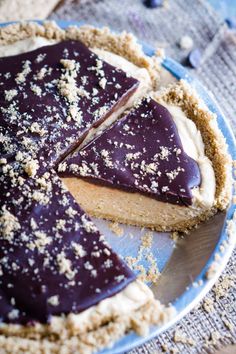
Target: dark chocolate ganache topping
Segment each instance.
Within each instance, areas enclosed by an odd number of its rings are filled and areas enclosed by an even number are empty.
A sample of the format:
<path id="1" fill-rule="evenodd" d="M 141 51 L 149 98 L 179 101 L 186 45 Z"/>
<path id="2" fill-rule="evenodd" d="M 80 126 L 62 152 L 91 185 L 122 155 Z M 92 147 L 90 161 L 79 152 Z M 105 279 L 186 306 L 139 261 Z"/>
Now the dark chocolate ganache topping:
<path id="1" fill-rule="evenodd" d="M 148 194 L 158 200 L 180 205 L 191 205 L 192 201 L 192 196 L 191 189 L 200 185 L 201 179 L 199 168 L 197 163 L 185 153 L 175 124 L 171 115 L 167 109 L 150 98 L 145 98 L 137 107 L 133 109 L 125 116 L 116 122 L 86 146 L 79 151 L 74 153 L 63 162 L 59 167 L 59 169 L 63 175 L 70 176 L 74 175 L 90 179 L 98 183 L 123 188 L 130 192 L 140 192 Z"/>
<path id="2" fill-rule="evenodd" d="M 36 321 L 44 323 L 49 322 L 51 316 L 72 313 L 78 313 L 106 298 L 115 294 L 121 290 L 136 277 L 110 248 L 89 218 L 80 208 L 71 195 L 64 188 L 59 178 L 53 171 L 45 173 L 39 177 L 29 178 L 21 167 L 19 162 L 7 163 L 2 162 L 0 169 L 0 185 L 1 195 L 0 220 L 0 320 L 9 323 L 32 324 Z"/>
<path id="3" fill-rule="evenodd" d="M 39 158 L 41 167 L 47 169 L 62 159 L 68 151 L 73 150 L 92 126 L 100 124 L 114 110 L 125 103 L 139 85 L 137 80 L 127 76 L 125 72 L 115 68 L 102 60 L 79 41 L 65 41 L 54 45 L 49 45 L 27 53 L 9 57 L 0 58 L 0 126 L 9 129 L 17 138 L 19 144 L 34 158 Z"/>
<path id="4" fill-rule="evenodd" d="M 108 246 L 92 222 L 80 208 L 68 191 L 65 190 L 59 178 L 52 169 L 66 154 L 77 146 L 92 126 L 100 124 L 106 117 L 125 102 L 137 88 L 139 82 L 101 60 L 79 41 L 66 41 L 55 45 L 47 46 L 25 54 L 0 59 L 0 260 L 0 321 L 9 323 L 32 324 L 36 321 L 45 323 L 50 321 L 50 316 L 74 313 L 78 313 L 119 292 L 135 279 L 135 275 L 129 269 Z"/>

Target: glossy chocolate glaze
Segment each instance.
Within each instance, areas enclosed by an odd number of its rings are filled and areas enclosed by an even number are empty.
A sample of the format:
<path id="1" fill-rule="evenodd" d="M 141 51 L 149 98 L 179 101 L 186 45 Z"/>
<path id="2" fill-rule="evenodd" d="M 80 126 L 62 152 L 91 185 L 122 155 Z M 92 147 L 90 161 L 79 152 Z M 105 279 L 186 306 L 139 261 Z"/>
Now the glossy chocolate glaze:
<path id="1" fill-rule="evenodd" d="M 136 278 L 129 269 L 108 246 L 99 232 L 74 200 L 70 193 L 65 190 L 60 180 L 54 172 L 47 173 L 43 176 L 34 179 L 26 177 L 17 163 L 12 163 L 7 173 L 0 168 L 0 182 L 1 198 L 0 219 L 2 227 L 0 233 L 0 320 L 9 323 L 32 324 L 36 321 L 45 323 L 50 321 L 50 316 L 72 313 L 78 313 L 106 298 L 115 294 Z M 58 260 L 64 251 L 64 258 L 69 264 L 69 270 L 60 272 L 63 267 Z M 2 221 L 4 217 L 9 219 L 8 211 L 13 221 L 8 226 Z M 83 251 L 76 255 L 74 244 L 80 245 Z M 25 181 L 20 182 L 22 176 Z M 9 174 L 15 177 L 10 179 Z M 51 304 L 50 300 L 54 299 Z"/>
<path id="2" fill-rule="evenodd" d="M 200 185 L 201 181 L 200 171 L 197 163 L 185 153 L 175 124 L 171 115 L 166 108 L 149 98 L 145 98 L 139 105 L 128 114 L 114 124 L 91 142 L 80 151 L 74 153 L 66 159 L 61 169 L 64 176 L 77 176 L 92 179 L 93 181 L 113 187 L 122 188 L 130 192 L 139 192 L 147 194 L 161 201 L 182 205 L 191 205 L 192 201 L 192 196 L 191 189 Z"/>
<path id="3" fill-rule="evenodd" d="M 78 313 L 119 292 L 136 278 L 131 271 L 106 244 L 103 238 L 69 193 L 64 189 L 60 180 L 51 168 L 78 144 L 91 127 L 100 123 L 114 110 L 128 99 L 138 86 L 137 80 L 127 77 L 125 73 L 102 61 L 79 41 L 67 41 L 51 46 L 47 46 L 25 54 L 0 59 L 0 259 L 0 320 L 7 323 L 32 324 L 36 321 L 44 323 L 49 322 L 52 315 Z M 61 63 L 61 59 L 68 60 Z"/>
<path id="4" fill-rule="evenodd" d="M 97 125 L 109 115 L 117 106 L 121 106 L 136 89 L 138 85 L 138 81 L 126 75 L 123 71 L 115 68 L 107 63 L 102 61 L 83 44 L 78 41 L 65 41 L 54 45 L 49 45 L 27 53 L 0 59 L 0 126 L 8 128 L 17 138 L 23 149 L 28 150 L 34 157 L 41 159 L 41 164 L 46 170 L 64 157 L 67 152 L 73 150 L 92 126 Z M 73 105 L 78 107 L 79 112 L 73 119 L 68 112 Z M 68 89 L 72 92 L 77 92 L 74 98 L 75 102 L 69 100 L 67 93 Z M 74 67 L 72 62 L 63 64 L 61 59 L 76 60 Z M 63 94 L 60 86 L 68 84 Z"/>

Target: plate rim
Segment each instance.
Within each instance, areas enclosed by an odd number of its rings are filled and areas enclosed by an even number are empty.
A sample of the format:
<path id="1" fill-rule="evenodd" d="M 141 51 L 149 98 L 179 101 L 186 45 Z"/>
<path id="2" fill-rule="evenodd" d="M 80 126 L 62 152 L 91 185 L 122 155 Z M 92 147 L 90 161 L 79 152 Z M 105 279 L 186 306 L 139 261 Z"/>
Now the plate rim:
<path id="1" fill-rule="evenodd" d="M 160 326 L 152 326 L 147 336 L 141 337 L 132 332 L 126 335 L 115 343 L 113 347 L 99 351 L 98 354 L 117 354 L 125 352 L 141 345 L 159 335 L 170 328 L 179 321 L 195 307 L 211 289 L 224 270 L 231 256 L 236 243 L 236 237 L 229 239 L 227 232 L 227 222 L 233 219 L 234 214 L 236 210 L 236 205 L 231 204 L 226 213 L 225 220 L 217 243 L 213 251 L 206 264 L 190 286 L 180 297 L 175 300 L 172 304 L 176 309 L 176 315 L 168 322 L 164 325 Z M 212 93 L 186 68 L 176 61 L 166 56 L 160 64 L 179 80 L 184 79 L 192 85 L 211 111 L 217 115 L 217 119 L 218 125 L 224 136 L 228 145 L 228 151 L 234 160 L 236 160 L 236 141 L 231 127 L 229 122 L 226 118 Z M 76 21 L 56 20 L 57 25 L 64 29 L 70 26 L 77 26 L 79 27 L 87 23 L 81 21 Z M 215 260 L 215 255 L 220 253 L 221 257 L 218 264 L 216 272 L 209 280 L 206 275 L 209 268 Z M 146 43 L 139 41 L 145 54 L 149 56 L 153 56 L 155 52 L 154 48 Z M 224 252 L 220 252 L 220 247 L 224 241 L 230 242 Z M 0 27 L 4 27 L 10 24 L 22 22 L 21 21 L 1 22 Z M 30 20 L 25 22 L 36 22 L 40 24 L 44 23 L 44 20 Z M 199 285 L 196 287 L 192 284 L 197 282 Z M 236 224 L 235 226 L 235 237 L 236 235 Z M 232 167 L 232 175 L 234 170 Z"/>

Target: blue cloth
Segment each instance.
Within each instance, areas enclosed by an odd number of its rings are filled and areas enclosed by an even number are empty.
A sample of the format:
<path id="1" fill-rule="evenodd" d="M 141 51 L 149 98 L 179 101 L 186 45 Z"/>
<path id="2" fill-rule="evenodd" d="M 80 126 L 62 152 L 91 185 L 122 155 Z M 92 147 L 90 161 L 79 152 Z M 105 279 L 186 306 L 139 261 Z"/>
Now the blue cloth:
<path id="1" fill-rule="evenodd" d="M 234 0 L 208 0 L 209 2 L 222 17 L 222 18 L 226 19 L 227 18 L 235 18 L 236 20 L 236 1 Z"/>

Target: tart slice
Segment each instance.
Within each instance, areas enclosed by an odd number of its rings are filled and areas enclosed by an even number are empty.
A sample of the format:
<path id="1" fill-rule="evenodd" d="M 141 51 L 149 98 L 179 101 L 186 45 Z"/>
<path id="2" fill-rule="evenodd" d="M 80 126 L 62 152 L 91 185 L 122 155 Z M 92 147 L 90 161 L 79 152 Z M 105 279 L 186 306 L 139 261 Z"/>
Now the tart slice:
<path id="1" fill-rule="evenodd" d="M 165 231 L 177 230 L 181 231 L 194 226 L 214 213 L 218 208 L 223 209 L 228 205 L 230 193 L 230 162 L 227 152 L 225 142 L 217 126 L 215 117 L 200 100 L 186 83 L 181 82 L 172 86 L 158 94 L 153 94 L 153 98 L 144 98 L 128 114 L 124 116 L 102 134 L 66 159 L 59 167 L 64 177 L 64 182 L 77 200 L 87 212 L 91 215 L 129 224 L 148 227 Z"/>

